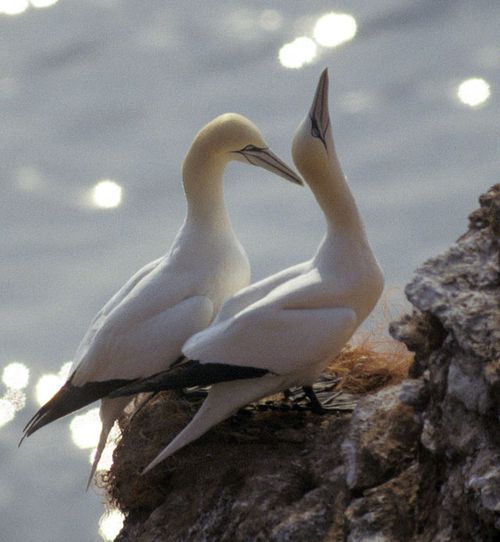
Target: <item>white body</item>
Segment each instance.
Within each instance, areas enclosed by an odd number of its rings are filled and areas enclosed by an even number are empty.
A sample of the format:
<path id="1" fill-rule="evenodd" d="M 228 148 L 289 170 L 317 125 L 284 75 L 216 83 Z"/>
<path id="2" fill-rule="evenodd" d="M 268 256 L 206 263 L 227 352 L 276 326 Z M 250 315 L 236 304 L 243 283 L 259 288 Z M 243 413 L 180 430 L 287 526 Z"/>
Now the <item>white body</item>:
<path id="1" fill-rule="evenodd" d="M 77 350 L 75 361 L 78 365 L 72 380 L 73 385 L 81 386 L 88 382 L 116 379 L 133 379 L 149 376 L 165 369 L 181 355 L 181 347 L 192 334 L 204 328 L 210 323 L 222 304 L 229 296 L 248 284 L 250 276 L 250 267 L 243 249 L 228 224 L 223 233 L 215 236 L 206 228 L 185 222 L 170 251 L 166 256 L 147 265 L 132 277 L 106 305 L 95 318 Z M 196 264 L 192 260 L 196 254 Z"/>
<path id="2" fill-rule="evenodd" d="M 106 305 L 94 320 L 78 349 L 76 359 L 80 361 L 71 383 L 77 386 L 92 381 L 144 378 L 166 369 L 180 357 L 182 344 L 193 334 L 208 326 L 224 300 L 250 282 L 250 267 L 247 257 L 228 222 L 219 236 L 213 236 L 209 229 L 185 222 L 168 254 L 159 260 L 150 263 L 137 273 Z M 106 444 L 108 434 L 131 398 L 102 399 L 100 411 L 102 429 L 89 479 L 90 483 Z M 193 255 L 198 255 L 197 262 L 193 264 Z"/>
<path id="3" fill-rule="evenodd" d="M 186 156 L 183 166 L 183 181 L 187 202 L 187 213 L 185 221 L 168 253 L 163 257 L 148 264 L 135 274 L 112 298 L 95 317 L 78 348 L 74 359 L 75 369 L 60 398 L 48 402 L 27 425 L 26 435 L 30 434 L 47 423 L 60 416 L 50 416 L 77 392 L 81 395 L 95 383 L 117 380 L 131 380 L 148 377 L 166 369 L 181 356 L 181 347 L 190 336 L 208 326 L 225 300 L 250 282 L 250 268 L 248 259 L 232 228 L 223 198 L 223 175 L 226 164 L 231 160 L 238 160 L 260 166 L 301 185 L 301 180 L 269 150 L 257 128 L 243 116 L 225 113 L 206 125 L 196 136 Z M 100 413 L 103 425 L 89 483 L 94 473 L 113 424 L 130 400 L 103 398 Z"/>
<path id="4" fill-rule="evenodd" d="M 221 383 L 212 386 L 204 403 L 189 425 L 159 454 L 146 470 L 197 438 L 245 404 L 292 386 L 311 385 L 328 363 L 336 356 L 374 307 L 383 290 L 383 276 L 369 245 L 360 216 L 341 169 L 334 148 L 327 107 L 327 71 L 322 74 L 311 113 L 315 113 L 323 127 L 324 143 L 311 135 L 311 117 L 307 117 L 298 129 L 293 146 L 294 163 L 311 188 L 326 217 L 327 231 L 314 258 L 276 274 L 242 290 L 225 303 L 215 321 L 206 329 L 192 336 L 183 347 L 184 356 L 202 363 L 219 363 L 268 369 L 269 373 L 262 377 Z"/>

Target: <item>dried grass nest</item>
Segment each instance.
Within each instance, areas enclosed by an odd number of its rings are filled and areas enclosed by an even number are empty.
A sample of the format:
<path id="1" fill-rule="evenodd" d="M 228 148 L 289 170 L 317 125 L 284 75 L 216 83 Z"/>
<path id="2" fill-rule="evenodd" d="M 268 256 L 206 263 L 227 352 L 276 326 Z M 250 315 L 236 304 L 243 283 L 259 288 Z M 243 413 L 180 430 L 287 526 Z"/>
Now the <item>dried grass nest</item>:
<path id="1" fill-rule="evenodd" d="M 175 473 L 213 469 L 214 457 L 219 462 L 237 462 L 239 458 L 254 454 L 256 446 L 304 446 L 302 435 L 312 427 L 321 430 L 327 416 L 335 424 L 335 416 L 314 414 L 309 410 L 306 398 L 297 389 L 288 400 L 282 394 L 271 397 L 243 409 L 236 415 L 214 428 L 201 438 L 184 449 L 182 454 L 177 454 L 163 462 L 144 476 L 139 475 L 143 469 L 191 419 L 204 398 L 204 390 L 190 390 L 189 393 L 161 392 L 130 421 L 130 413 L 120 420 L 122 435 L 113 454 L 113 464 L 110 470 L 99 473 L 95 484 L 104 491 L 109 506 L 118 507 L 124 513 L 148 513 L 162 503 L 171 484 L 175 484 Z M 366 337 L 355 345 L 347 345 L 338 357 L 329 365 L 315 389 L 322 400 L 330 399 L 339 416 L 348 416 L 358 398 L 399 382 L 406 377 L 413 357 L 402 344 L 385 337 L 376 343 Z"/>

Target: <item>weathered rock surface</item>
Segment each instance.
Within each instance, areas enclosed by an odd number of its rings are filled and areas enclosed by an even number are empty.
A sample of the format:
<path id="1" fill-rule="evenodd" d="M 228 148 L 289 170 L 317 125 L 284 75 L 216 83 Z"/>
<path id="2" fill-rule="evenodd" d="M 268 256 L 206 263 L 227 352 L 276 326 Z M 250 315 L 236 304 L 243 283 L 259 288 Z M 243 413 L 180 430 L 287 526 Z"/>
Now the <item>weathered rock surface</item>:
<path id="1" fill-rule="evenodd" d="M 347 411 L 318 416 L 305 409 L 293 410 L 276 400 L 225 422 L 142 478 L 138 473 L 189 419 L 195 407 L 188 401 L 167 393 L 157 398 L 131 422 L 115 452 L 115 463 L 105 484 L 111 499 L 128 515 L 118 542 L 231 541 L 419 542 L 492 542 L 500 538 L 500 184 L 481 197 L 481 208 L 472 214 L 469 231 L 444 254 L 425 262 L 405 291 L 415 310 L 391 325 L 391 333 L 416 353 L 409 379 L 363 397 L 352 414 Z"/>
<path id="2" fill-rule="evenodd" d="M 500 273 L 500 184 L 480 198 L 481 208 L 470 215 L 470 228 L 446 254 L 429 260 L 417 270 L 416 277 L 406 288 L 407 297 L 416 308 L 413 315 L 391 325 L 391 334 L 416 350 L 416 359 L 410 374 L 416 379 L 416 391 L 404 400 L 413 405 L 423 425 L 420 440 L 419 468 L 433 474 L 433 488 L 421 488 L 417 504 L 424 511 L 426 503 L 433 503 L 424 517 L 417 518 L 415 540 L 484 541 L 500 539 Z"/>

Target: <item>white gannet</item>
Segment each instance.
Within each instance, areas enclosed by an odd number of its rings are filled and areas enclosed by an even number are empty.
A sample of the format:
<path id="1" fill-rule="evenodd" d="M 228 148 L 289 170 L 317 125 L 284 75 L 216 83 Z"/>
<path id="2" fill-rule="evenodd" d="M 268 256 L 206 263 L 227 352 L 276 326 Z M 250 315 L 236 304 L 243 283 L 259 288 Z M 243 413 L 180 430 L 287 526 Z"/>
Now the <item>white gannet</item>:
<path id="1" fill-rule="evenodd" d="M 153 375 L 167 368 L 181 356 L 181 347 L 190 336 L 208 326 L 226 299 L 250 282 L 250 266 L 245 252 L 233 231 L 223 198 L 223 175 L 226 164 L 234 159 L 262 167 L 295 183 L 302 184 L 301 179 L 269 149 L 257 127 L 243 116 L 230 113 L 219 116 L 205 126 L 196 136 L 183 162 L 182 177 L 187 203 L 187 216 L 167 254 L 143 267 L 110 299 L 93 320 L 78 348 L 74 360 L 75 369 L 60 390 L 34 416 L 25 427 L 23 439 L 47 424 L 103 397 L 100 411 L 102 429 L 89 481 L 91 481 L 112 426 L 131 398 L 106 399 L 111 391 L 132 381 Z"/>
<path id="2" fill-rule="evenodd" d="M 146 472 L 246 404 L 293 386 L 303 386 L 314 407 L 322 407 L 310 387 L 325 367 L 338 353 L 373 309 L 383 290 L 383 274 L 368 243 L 361 217 L 340 166 L 334 146 L 328 110 L 328 77 L 326 68 L 320 78 L 310 112 L 299 126 L 294 138 L 292 149 L 295 165 L 311 188 L 326 218 L 327 232 L 312 259 L 271 276 L 240 291 L 224 304 L 215 321 L 206 329 L 192 336 L 183 347 L 183 353 L 190 361 L 143 381 L 139 381 L 115 392 L 113 396 L 148 391 L 212 384 L 207 397 L 193 419 L 146 468 Z"/>

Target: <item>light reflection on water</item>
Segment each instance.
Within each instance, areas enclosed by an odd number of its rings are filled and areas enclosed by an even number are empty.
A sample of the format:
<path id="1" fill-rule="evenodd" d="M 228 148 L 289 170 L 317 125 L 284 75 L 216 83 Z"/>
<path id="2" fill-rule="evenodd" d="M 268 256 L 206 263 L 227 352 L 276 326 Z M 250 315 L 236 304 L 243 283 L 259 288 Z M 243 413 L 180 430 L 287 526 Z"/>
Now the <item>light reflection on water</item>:
<path id="1" fill-rule="evenodd" d="M 354 38 L 357 31 L 357 24 L 355 19 L 352 15 L 341 13 L 329 13 L 319 18 L 316 23 L 313 31 L 314 37 L 318 44 L 324 47 L 335 47 Z"/>
<path id="2" fill-rule="evenodd" d="M 29 380 L 30 372 L 28 368 L 25 364 L 18 362 L 12 362 L 5 367 L 2 374 L 2 380 L 5 385 L 9 388 L 20 390 L 25 388 L 28 384 Z"/>
<path id="3" fill-rule="evenodd" d="M 26 365 L 20 362 L 12 362 L 4 367 L 1 378 L 7 389 L 6 393 L 0 398 L 0 426 L 4 425 L 13 419 L 16 412 L 24 408 L 26 403 L 26 394 L 22 390 L 28 386 L 30 375 L 30 370 Z M 76 414 L 70 423 L 69 428 L 73 442 L 80 449 L 94 448 L 89 456 L 92 463 L 101 427 L 98 407 L 89 410 L 83 414 Z M 41 406 L 51 399 L 66 381 L 71 370 L 72 362 L 66 362 L 61 367 L 58 373 L 46 373 L 39 377 L 35 387 L 36 402 Z M 108 437 L 108 444 L 100 463 L 101 469 L 108 469 L 112 462 L 112 455 L 119 432 L 118 424 L 115 424 Z"/>
<path id="4" fill-rule="evenodd" d="M 26 396 L 24 392 L 20 390 L 10 389 L 0 398 L 0 427 L 8 423 L 13 420 L 17 412 L 23 409 L 26 403 Z"/>
<path id="5" fill-rule="evenodd" d="M 1 376 L 1 380 L 8 389 L 0 398 L 0 428 L 13 420 L 17 412 L 23 409 L 26 404 L 26 394 L 23 390 L 29 385 L 30 371 L 26 364 L 16 361 L 8 364 L 4 367 Z M 92 449 L 89 455 L 89 461 L 92 465 L 96 451 L 95 447 L 97 443 L 101 427 L 98 407 L 89 410 L 83 414 L 76 414 L 71 421 L 69 427 L 73 443 L 80 449 Z M 51 398 L 65 382 L 70 372 L 72 363 L 68 362 L 62 365 L 58 373 L 48 373 L 41 376 L 38 380 L 35 388 L 37 401 L 40 406 Z M 114 509 L 103 514 L 99 521 L 99 534 L 105 542 L 113 541 L 123 526 L 124 515 L 119 511 Z M 113 459 L 112 455 L 120 432 L 116 423 L 108 437 L 108 441 L 99 463 L 99 470 L 107 470 L 111 467 Z"/>
<path id="6" fill-rule="evenodd" d="M 75 415 L 72 419 L 69 427 L 73 443 L 80 449 L 91 449 L 89 456 L 89 461 L 92 465 L 95 456 L 97 444 L 101 428 L 101 422 L 99 414 L 99 407 L 95 407 L 82 414 Z M 109 469 L 112 463 L 112 455 L 116 445 L 116 441 L 120 434 L 119 428 L 116 422 L 107 438 L 107 444 L 99 463 L 99 470 Z"/>
<path id="7" fill-rule="evenodd" d="M 54 5 L 59 1 L 57 0 L 0 0 L 0 14 L 11 15 L 18 15 L 24 13 L 30 6 L 36 8 L 46 8 Z"/>
<path id="8" fill-rule="evenodd" d="M 90 465 L 92 464 L 96 453 L 96 447 L 99 437 L 101 429 L 101 422 L 99 414 L 99 407 L 95 407 L 82 414 L 78 414 L 73 417 L 70 423 L 69 427 L 73 443 L 80 449 L 90 449 L 89 458 Z M 115 423 L 107 438 L 107 443 L 98 465 L 98 470 L 108 470 L 112 464 L 112 456 L 113 452 L 116 447 L 116 442 L 120 434 L 118 423 Z"/>
<path id="9" fill-rule="evenodd" d="M 317 19 L 312 32 L 314 40 L 306 36 L 301 36 L 290 42 L 283 45 L 279 51 L 279 61 L 284 68 L 297 69 L 311 63 L 318 58 L 318 45 L 327 48 L 333 48 L 353 39 L 357 31 L 357 24 L 355 18 L 351 15 L 343 13 L 336 13 L 332 12 L 323 15 Z"/>
<path id="10" fill-rule="evenodd" d="M 30 0 L 30 3 L 33 7 L 38 8 L 44 8 L 52 6 L 58 2 L 58 0 Z"/>
<path id="11" fill-rule="evenodd" d="M 35 388 L 35 393 L 36 401 L 40 407 L 53 397 L 53 396 L 65 382 L 71 369 L 72 363 L 70 362 L 66 362 L 61 367 L 57 374 L 51 373 L 46 373 L 39 378 Z"/>
<path id="12" fill-rule="evenodd" d="M 15 406 L 8 400 L 3 396 L 0 400 L 0 427 L 8 423 L 14 419 L 16 411 Z"/>
<path id="13" fill-rule="evenodd" d="M 284 67 L 293 69 L 300 68 L 307 64 L 311 63 L 315 58 L 317 54 L 317 47 L 315 43 L 312 39 L 303 36 L 297 38 L 293 41 L 284 45 L 279 52 L 279 60 Z"/>
<path id="14" fill-rule="evenodd" d="M 489 83 L 481 78 L 471 78 L 462 82 L 457 89 L 457 94 L 460 101 L 466 105 L 473 107 L 477 107 L 482 105 L 489 99 L 491 92 Z"/>
<path id="15" fill-rule="evenodd" d="M 8 389 L 6 393 L 4 394 L 3 399 L 9 402 L 14 408 L 16 412 L 21 410 L 25 407 L 26 403 L 26 395 L 23 390 L 17 389 Z"/>
<path id="16" fill-rule="evenodd" d="M 124 516 L 119 510 L 113 509 L 108 512 L 104 513 L 101 517 L 99 521 L 99 533 L 102 538 L 105 542 L 112 542 L 118 534 L 123 526 Z"/>
<path id="17" fill-rule="evenodd" d="M 0 0 L 0 13 L 7 15 L 18 15 L 24 12 L 29 6 L 28 0 Z"/>
<path id="18" fill-rule="evenodd" d="M 6 392 L 0 398 L 0 428 L 15 419 L 15 414 L 26 406 L 26 394 L 23 390 L 28 386 L 30 378 L 30 370 L 26 364 L 16 361 L 5 365 L 1 374 L 1 381 L 7 388 Z M 79 449 L 91 449 L 88 462 L 93 463 L 96 451 L 95 447 L 97 443 L 101 427 L 98 407 L 89 410 L 83 414 L 74 415 L 69 425 L 72 441 Z M 65 362 L 57 373 L 47 373 L 40 376 L 35 387 L 35 393 L 37 404 L 42 405 L 52 397 L 66 381 L 71 369 L 72 362 Z M 105 542 L 113 541 L 123 525 L 124 515 L 119 511 L 114 509 L 103 514 L 99 521 L 99 534 Z M 99 470 L 107 470 L 111 467 L 113 459 L 112 455 L 120 432 L 116 423 L 108 437 L 107 445 L 99 463 Z"/>
<path id="19" fill-rule="evenodd" d="M 91 192 L 91 197 L 92 203 L 95 207 L 103 209 L 111 209 L 119 206 L 122 201 L 122 188 L 115 180 L 105 179 L 96 183 Z"/>
<path id="20" fill-rule="evenodd" d="M 28 367 L 24 364 L 20 362 L 12 362 L 4 367 L 2 374 L 2 382 L 7 388 L 6 392 L 0 398 L 0 428 L 14 419 L 16 413 L 24 408 L 26 401 L 26 395 L 23 389 L 27 387 L 29 381 L 30 373 Z"/>
<path id="21" fill-rule="evenodd" d="M 99 415 L 99 407 L 89 409 L 86 413 L 75 415 L 70 423 L 71 436 L 74 443 L 79 449 L 86 449 L 95 447 L 98 439 L 101 425 Z"/>

